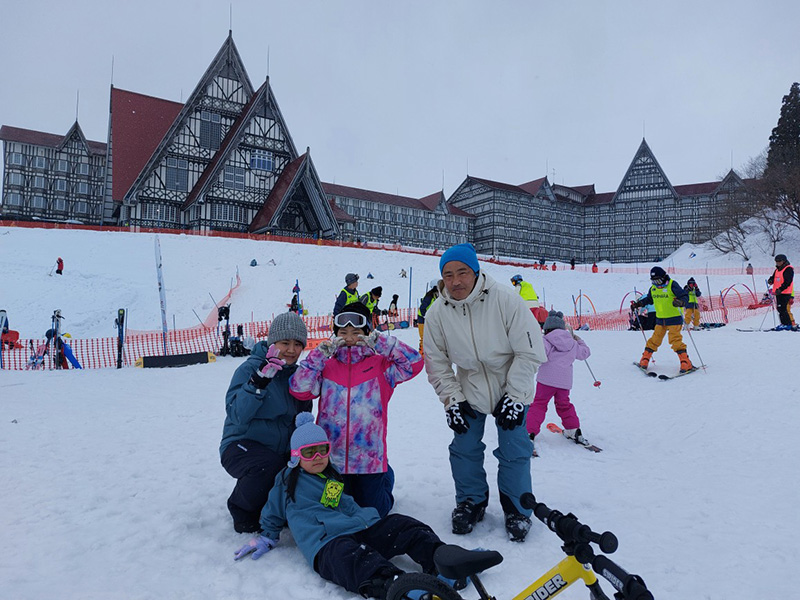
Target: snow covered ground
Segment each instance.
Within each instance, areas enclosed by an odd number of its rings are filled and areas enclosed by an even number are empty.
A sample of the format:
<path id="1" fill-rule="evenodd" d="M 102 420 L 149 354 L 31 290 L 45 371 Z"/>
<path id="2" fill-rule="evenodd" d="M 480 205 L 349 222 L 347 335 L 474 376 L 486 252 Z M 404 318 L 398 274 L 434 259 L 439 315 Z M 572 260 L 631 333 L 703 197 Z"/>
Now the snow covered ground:
<path id="1" fill-rule="evenodd" d="M 0 372 L 0 596 L 13 599 L 146 599 L 355 598 L 312 573 L 287 532 L 277 549 L 258 561 L 233 562 L 232 554 L 248 537 L 234 533 L 224 504 L 234 482 L 219 465 L 218 446 L 224 415 L 224 392 L 240 359 L 225 357 L 213 364 L 168 370 L 96 370 L 49 372 Z M 797 384 L 790 371 L 800 352 L 800 336 L 790 332 L 740 333 L 734 327 L 759 327 L 763 313 L 739 324 L 693 334 L 689 355 L 709 369 L 667 383 L 642 376 L 630 363 L 639 357 L 644 341 L 641 332 L 583 332 L 593 353 L 588 362 L 602 385 L 595 389 L 586 365 L 576 364 L 573 396 L 585 435 L 605 451 L 595 455 L 544 431 L 536 442 L 541 456 L 532 462 L 535 495 L 552 507 L 573 512 L 598 531 L 611 530 L 620 538 L 620 549 L 611 558 L 644 578 L 657 600 L 793 598 L 795 590 L 789 576 L 800 519 L 795 506 L 800 490 L 796 474 Z M 0 304 L 23 337 L 42 334 L 53 308 L 61 308 L 74 336 L 110 336 L 116 307 L 127 306 L 133 329 L 157 329 L 159 322 L 152 235 L 0 228 Z M 413 266 L 415 298 L 436 274 L 437 258 L 388 252 L 164 235 L 162 239 L 168 308 L 180 328 L 195 323 L 192 307 L 203 317 L 214 307 L 207 295 L 224 296 L 238 265 L 243 283 L 232 299 L 232 316 L 253 312 L 258 319 L 283 310 L 297 277 L 310 313 L 327 313 L 347 271 L 359 272 L 364 292 L 368 270 L 384 288 L 383 305 L 394 292 L 408 303 L 408 283 L 396 274 Z M 450 437 L 440 405 L 423 375 L 398 387 L 390 406 L 389 457 L 397 475 L 396 510 L 427 521 L 445 541 L 500 550 L 506 560 L 485 574 L 487 588 L 500 599 L 512 597 L 562 557 L 558 538 L 537 521 L 524 545 L 506 541 L 495 483 L 487 517 L 469 537 L 453 536 L 448 525 L 454 492 L 446 454 Z M 529 278 L 556 308 L 570 310 L 572 295 L 588 294 L 599 311 L 616 309 L 625 291 L 646 286 L 647 275 L 531 272 Z M 676 265 L 740 266 L 742 261 L 706 255 L 701 248 L 683 248 L 669 259 Z M 653 366 L 661 372 L 677 371 L 676 356 L 663 345 Z M 520 269 L 487 265 L 486 269 L 502 283 Z M 48 277 L 48 270 L 59 254 L 66 260 L 64 277 Z M 587 598 L 587 591 L 577 584 L 559 598 Z M 714 293 L 737 278 L 710 277 Z M 800 259 L 800 244 L 779 248 L 791 258 Z M 493 483 L 497 461 L 487 452 L 487 470 Z M 397 332 L 403 341 L 417 343 L 415 330 Z M 770 266 L 769 256 L 753 256 L 755 266 Z M 548 420 L 559 421 L 552 408 Z M 255 257 L 260 267 L 246 266 Z"/>

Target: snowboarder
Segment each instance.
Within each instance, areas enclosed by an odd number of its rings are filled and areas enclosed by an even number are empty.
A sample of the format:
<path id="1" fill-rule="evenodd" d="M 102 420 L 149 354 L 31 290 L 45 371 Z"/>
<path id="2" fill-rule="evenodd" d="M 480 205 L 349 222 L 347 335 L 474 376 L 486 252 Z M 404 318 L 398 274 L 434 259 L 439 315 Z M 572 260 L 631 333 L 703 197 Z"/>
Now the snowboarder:
<path id="1" fill-rule="evenodd" d="M 563 319 L 563 313 L 551 310 L 544 324 L 544 345 L 548 360 L 539 368 L 534 399 L 526 418 L 526 428 L 532 442 L 539 432 L 546 415 L 549 402 L 554 397 L 556 411 L 561 419 L 565 436 L 579 444 L 588 445 L 580 430 L 580 422 L 575 409 L 570 400 L 570 391 L 573 381 L 573 364 L 575 360 L 586 360 L 591 354 L 585 342 L 571 331 L 567 331 L 567 327 Z"/>
<path id="2" fill-rule="evenodd" d="M 337 297 L 333 310 L 333 316 L 335 317 L 347 305 L 359 301 L 359 295 L 357 289 L 359 277 L 358 274 L 352 273 L 348 273 L 345 278 L 345 282 L 346 284 Z"/>
<path id="3" fill-rule="evenodd" d="M 417 314 L 417 326 L 420 340 L 419 345 L 419 349 L 420 353 L 424 353 L 423 344 L 424 332 L 425 316 L 430 308 L 439 296 L 438 279 L 432 279 L 428 286 L 428 290 L 421 300 L 419 306 Z"/>
<path id="4" fill-rule="evenodd" d="M 631 303 L 631 307 L 635 309 L 650 304 L 654 305 L 656 316 L 656 323 L 653 335 L 648 339 L 641 358 L 638 364 L 641 368 L 646 369 L 653 354 L 661 344 L 666 334 L 672 348 L 678 355 L 680 362 L 680 372 L 685 373 L 693 370 L 693 366 L 687 354 L 686 345 L 682 339 L 681 330 L 683 323 L 682 307 L 686 305 L 689 299 L 688 293 L 660 267 L 655 266 L 650 270 L 651 287 L 646 296 Z"/>
<path id="5" fill-rule="evenodd" d="M 414 378 L 424 367 L 419 353 L 393 336 L 383 335 L 372 328 L 370 311 L 362 303 L 353 303 L 334 318 L 334 337 L 314 348 L 301 363 L 290 383 L 290 391 L 298 400 L 309 401 L 319 396 L 318 423 L 326 430 L 331 442 L 333 463 L 341 473 L 347 490 L 361 507 L 373 506 L 381 516 L 387 515 L 393 505 L 394 473 L 388 461 L 386 441 L 388 411 L 387 406 L 397 384 Z"/>
<path id="6" fill-rule="evenodd" d="M 249 555 L 256 560 L 277 546 L 282 529 L 287 525 L 297 546 L 312 568 L 321 577 L 365 598 L 384 598 L 395 577 L 405 573 L 388 559 L 405 553 L 427 573 L 436 573 L 436 566 L 433 560 L 434 552 L 444 544 L 429 526 L 409 516 L 397 513 L 381 517 L 373 507 L 361 507 L 344 488 L 343 477 L 330 461 L 332 446 L 324 429 L 314 423 L 311 414 L 299 414 L 296 420 L 296 428 L 291 438 L 291 459 L 278 475 L 261 518 L 262 532 L 234 553 L 234 560 L 240 560 Z"/>
<path id="7" fill-rule="evenodd" d="M 703 296 L 694 278 L 689 278 L 684 289 L 687 293 L 689 297 L 686 307 L 684 317 L 684 321 L 688 328 L 691 324 L 695 328 L 699 327 L 700 323 L 700 315 L 699 304 L 697 298 Z"/>
<path id="8" fill-rule="evenodd" d="M 405 269 L 401 269 L 399 275 L 402 278 L 407 278 L 407 273 Z"/>
<path id="9" fill-rule="evenodd" d="M 220 448 L 221 465 L 237 482 L 227 502 L 228 509 L 232 517 L 234 530 L 241 534 L 260 531 L 259 518 L 277 473 L 283 468 L 289 456 L 289 438 L 294 428 L 294 419 L 298 413 L 312 410 L 312 403 L 297 400 L 289 394 L 289 379 L 296 369 L 296 364 L 307 342 L 307 329 L 301 318 L 294 312 L 285 312 L 277 315 L 270 325 L 266 341 L 258 342 L 245 362 L 238 367 L 231 380 L 225 399 L 226 416 Z"/>
<path id="10" fill-rule="evenodd" d="M 793 294 L 793 268 L 788 261 L 786 255 L 782 254 L 775 255 L 775 270 L 768 280 L 776 299 L 776 304 L 781 324 L 774 329 L 779 330 L 792 330 L 794 321 L 789 308 Z"/>
<path id="11" fill-rule="evenodd" d="M 491 415 L 496 423 L 498 445 L 493 454 L 498 460 L 498 484 L 506 531 L 511 541 L 524 542 L 531 525 L 530 511 L 520 504 L 521 494 L 532 491 L 530 462 L 533 448 L 524 426 L 526 414 L 533 397 L 532 382 L 539 367 L 546 359 L 541 329 L 518 294 L 498 284 L 480 268 L 475 249 L 471 244 L 463 243 L 449 248 L 440 259 L 443 287 L 440 298 L 427 313 L 424 337 L 425 365 L 429 380 L 444 406 L 447 424 L 454 432 L 449 448 L 451 470 L 456 490 L 456 506 L 451 516 L 453 534 L 468 534 L 483 517 L 488 504 L 489 487 L 483 465 L 485 446 L 483 440 L 487 417 Z"/>
<path id="12" fill-rule="evenodd" d="M 63 274 L 64 265 L 64 261 L 60 256 L 59 258 L 58 256 L 56 266 L 57 264 L 56 273 L 56 274 L 61 275 Z"/>

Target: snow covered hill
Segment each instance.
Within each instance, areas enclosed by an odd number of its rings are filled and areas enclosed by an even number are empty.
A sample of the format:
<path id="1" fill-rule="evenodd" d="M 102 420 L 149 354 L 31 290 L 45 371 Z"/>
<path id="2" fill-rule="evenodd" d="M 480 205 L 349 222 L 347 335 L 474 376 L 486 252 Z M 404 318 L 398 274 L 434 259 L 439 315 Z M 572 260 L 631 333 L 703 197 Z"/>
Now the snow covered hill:
<path id="1" fill-rule="evenodd" d="M 287 532 L 276 550 L 259 560 L 233 563 L 233 553 L 248 537 L 233 533 L 225 501 L 234 483 L 219 464 L 218 447 L 224 415 L 224 392 L 240 359 L 225 357 L 213 364 L 166 370 L 104 370 L 0 373 L 0 596 L 15 599 L 174 599 L 355 598 L 312 573 Z M 595 389 L 587 367 L 576 362 L 573 396 L 585 435 L 605 451 L 594 455 L 544 431 L 536 441 L 541 456 L 532 462 L 534 494 L 553 508 L 573 512 L 598 531 L 612 530 L 621 540 L 614 560 L 643 577 L 658 600 L 789 598 L 795 593 L 790 577 L 794 532 L 798 531 L 795 431 L 800 415 L 792 363 L 800 353 L 800 336 L 790 332 L 740 333 L 732 326 L 693 334 L 689 355 L 708 369 L 667 383 L 644 377 L 632 365 L 645 344 L 641 332 L 582 332 L 593 353 L 588 362 L 602 385 Z M 408 303 L 408 280 L 399 279 L 399 269 L 414 267 L 414 298 L 437 272 L 437 258 L 388 252 L 164 235 L 161 239 L 170 312 L 179 327 L 191 325 L 214 308 L 208 294 L 223 297 L 238 266 L 243 283 L 232 299 L 232 311 L 263 318 L 284 309 L 297 277 L 311 313 L 327 313 L 348 271 L 360 273 L 363 292 L 373 283 L 384 287 L 384 305 L 393 292 Z M 40 335 L 53 308 L 61 308 L 74 335 L 111 335 L 114 313 L 119 305 L 130 308 L 133 329 L 156 329 L 159 321 L 152 235 L 0 228 L 0 305 L 23 335 Z M 524 545 L 506 541 L 495 485 L 486 518 L 469 537 L 451 535 L 448 521 L 455 497 L 446 454 L 450 437 L 441 406 L 423 374 L 398 388 L 389 407 L 389 457 L 397 475 L 396 510 L 427 521 L 447 542 L 498 549 L 506 560 L 485 574 L 486 587 L 499 598 L 510 598 L 562 557 L 558 538 L 537 521 Z M 627 290 L 647 285 L 646 264 L 641 273 L 530 272 L 529 278 L 556 308 L 571 310 L 571 296 L 584 292 L 600 311 L 615 309 Z M 741 262 L 685 246 L 664 262 L 689 269 L 692 265 L 741 266 Z M 678 360 L 665 344 L 655 356 L 657 371 L 676 372 Z M 520 269 L 487 265 L 486 269 L 502 283 Z M 730 275 L 709 277 L 713 293 L 735 281 Z M 64 277 L 47 276 L 57 255 L 66 260 Z M 588 597 L 578 584 L 559 596 L 568 600 Z M 497 461 L 487 452 L 487 471 L 493 483 Z M 417 343 L 415 330 L 396 333 L 408 343 Z M 799 245 L 781 249 L 800 261 Z M 751 260 L 755 266 L 771 266 L 766 255 Z M 736 325 L 758 327 L 762 315 Z M 495 434 L 489 431 L 486 445 L 492 450 Z M 552 408 L 547 419 L 559 422 Z"/>

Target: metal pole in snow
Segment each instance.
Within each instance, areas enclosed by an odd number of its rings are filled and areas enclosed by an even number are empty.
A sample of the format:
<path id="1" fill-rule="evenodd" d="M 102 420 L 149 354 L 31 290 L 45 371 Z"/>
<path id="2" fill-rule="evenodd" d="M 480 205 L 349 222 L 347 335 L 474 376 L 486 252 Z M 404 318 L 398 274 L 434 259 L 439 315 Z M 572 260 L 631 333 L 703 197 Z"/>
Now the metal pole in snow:
<path id="1" fill-rule="evenodd" d="M 156 234 L 155 239 L 155 255 L 160 303 L 162 322 L 162 336 L 164 355 L 167 356 L 168 354 L 167 340 L 168 328 L 166 308 L 166 300 L 162 269 L 162 260 L 159 237 Z"/>
<path id="2" fill-rule="evenodd" d="M 409 312 L 412 308 L 412 289 L 413 271 L 413 267 L 410 267 L 409 270 Z"/>

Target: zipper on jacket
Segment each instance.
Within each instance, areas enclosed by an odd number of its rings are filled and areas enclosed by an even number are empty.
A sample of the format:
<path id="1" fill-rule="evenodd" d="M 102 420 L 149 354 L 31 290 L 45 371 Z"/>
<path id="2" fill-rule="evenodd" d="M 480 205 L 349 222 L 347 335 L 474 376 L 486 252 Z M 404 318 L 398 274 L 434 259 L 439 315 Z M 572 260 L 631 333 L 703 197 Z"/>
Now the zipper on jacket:
<path id="1" fill-rule="evenodd" d="M 352 348 L 347 348 L 348 366 L 348 375 L 347 382 L 348 386 L 347 397 L 346 422 L 346 429 L 345 466 L 344 473 L 349 474 L 349 456 L 350 434 L 350 415 L 351 393 L 352 385 L 351 387 L 352 364 Z"/>
<path id="2" fill-rule="evenodd" d="M 486 371 L 485 366 L 479 355 L 477 346 L 475 342 L 474 328 L 470 308 L 468 316 L 470 327 L 470 332 L 473 348 L 478 361 L 481 366 L 481 370 L 485 380 L 487 393 L 491 392 L 491 386 Z M 466 303 L 463 305 L 465 315 L 467 315 L 467 308 Z M 490 407 L 493 404 L 494 400 L 489 398 Z"/>

